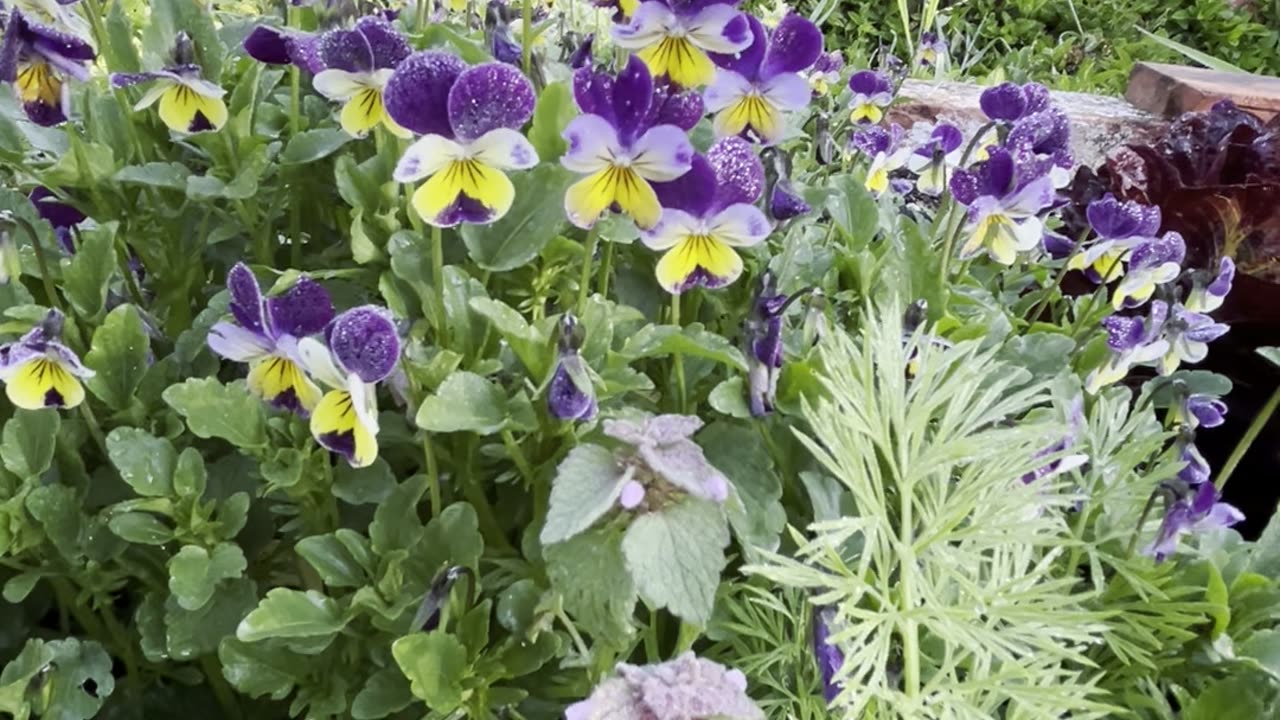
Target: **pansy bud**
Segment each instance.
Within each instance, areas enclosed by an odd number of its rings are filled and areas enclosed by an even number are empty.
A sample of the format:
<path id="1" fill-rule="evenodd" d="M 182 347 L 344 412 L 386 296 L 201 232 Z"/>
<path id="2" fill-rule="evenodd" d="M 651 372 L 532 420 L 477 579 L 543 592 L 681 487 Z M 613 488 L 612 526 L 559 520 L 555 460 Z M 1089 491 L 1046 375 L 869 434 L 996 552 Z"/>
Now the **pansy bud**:
<path id="1" fill-rule="evenodd" d="M 836 150 L 836 144 L 830 129 L 830 122 L 825 114 L 819 114 L 815 121 L 815 133 L 814 137 L 815 159 L 819 165 L 827 165 L 834 161 Z"/>
<path id="2" fill-rule="evenodd" d="M 1236 269 L 1233 259 L 1229 257 L 1222 257 L 1218 272 L 1215 276 L 1200 270 L 1193 274 L 1193 287 L 1185 304 L 1188 310 L 1195 312 L 1204 313 L 1212 312 L 1221 306 L 1232 287 Z"/>
<path id="3" fill-rule="evenodd" d="M 196 60 L 195 48 L 192 39 L 188 33 L 184 31 L 179 31 L 175 38 L 173 53 L 173 64 L 178 66 L 194 64 Z"/>
<path id="4" fill-rule="evenodd" d="M 778 223 L 807 213 L 811 211 L 811 206 L 795 191 L 788 178 L 779 178 L 773 185 L 770 191 L 768 209 L 770 217 Z"/>
<path id="5" fill-rule="evenodd" d="M 836 619 L 835 612 L 831 607 L 817 609 L 814 613 L 814 626 L 813 630 L 814 646 L 814 654 L 823 686 L 823 695 L 828 704 L 835 700 L 842 689 L 834 679 L 844 662 L 844 654 L 839 647 L 829 641 Z"/>
<path id="6" fill-rule="evenodd" d="M 559 359 L 548 389 L 548 411 L 560 420 L 571 421 L 584 421 L 592 419 L 598 410 L 589 371 L 579 353 L 584 337 L 583 329 L 573 314 L 566 312 L 561 321 L 561 330 L 559 342 Z"/>
<path id="7" fill-rule="evenodd" d="M 789 299 L 786 295 L 777 292 L 775 278 L 769 271 L 762 275 L 751 315 L 744 324 L 744 336 L 747 344 L 749 405 L 753 416 L 760 417 L 770 414 L 773 410 L 779 372 L 783 364 L 782 317 Z"/>
<path id="8" fill-rule="evenodd" d="M 593 55 L 594 33 L 587 35 L 578 47 L 574 50 L 568 59 L 568 65 L 575 70 L 584 67 L 591 67 L 593 60 Z"/>
<path id="9" fill-rule="evenodd" d="M 828 332 L 827 308 L 828 301 L 824 292 L 819 288 L 814 288 L 809 294 L 805 302 L 806 310 L 802 328 L 803 343 L 805 347 L 812 347 L 817 345 Z"/>
<path id="10" fill-rule="evenodd" d="M 521 65 L 523 52 L 521 44 L 516 42 L 512 36 L 509 26 L 504 22 L 497 22 L 490 32 L 490 52 L 497 61 L 517 66 Z"/>
<path id="11" fill-rule="evenodd" d="M 1245 519 L 1243 513 L 1233 506 L 1220 501 L 1221 495 L 1212 483 L 1205 482 L 1185 489 L 1177 500 L 1168 505 L 1156 538 L 1143 552 L 1161 563 L 1176 551 L 1179 538 L 1184 534 L 1203 533 L 1229 528 Z"/>

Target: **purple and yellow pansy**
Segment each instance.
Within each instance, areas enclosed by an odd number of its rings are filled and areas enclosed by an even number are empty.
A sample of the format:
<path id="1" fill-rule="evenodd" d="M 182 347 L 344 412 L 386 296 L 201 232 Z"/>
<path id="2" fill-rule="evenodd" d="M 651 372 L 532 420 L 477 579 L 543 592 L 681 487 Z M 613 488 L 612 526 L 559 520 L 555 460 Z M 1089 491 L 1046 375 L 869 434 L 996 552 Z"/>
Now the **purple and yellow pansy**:
<path id="1" fill-rule="evenodd" d="M 378 454 L 377 435 L 379 431 L 376 384 L 390 376 L 398 364 L 401 345 L 394 321 L 386 309 L 375 306 L 361 306 L 342 313 L 326 329 L 327 346 L 314 338 L 305 338 L 298 343 L 298 353 L 304 369 L 329 389 L 311 414 L 310 431 L 321 446 L 344 457 L 353 468 L 366 467 L 373 463 Z"/>
<path id="2" fill-rule="evenodd" d="M 811 88 L 800 72 L 811 66 L 822 54 L 823 36 L 813 23 L 799 15 L 789 13 L 770 34 L 757 19 L 748 17 L 753 43 L 735 55 L 712 55 L 713 59 L 720 68 L 704 95 L 707 109 L 715 114 L 714 129 L 719 137 L 740 135 L 767 144 L 777 142 L 785 130 L 783 113 L 804 110 L 812 96 Z"/>
<path id="3" fill-rule="evenodd" d="M 154 83 L 132 108 L 137 112 L 159 102 L 159 115 L 164 124 L 175 132 L 188 133 L 220 130 L 228 120 L 228 110 L 223 98 L 226 90 L 202 77 L 202 68 L 198 65 L 189 63 L 175 66 L 158 71 L 111 74 L 111 84 L 118 89 L 144 83 Z"/>
<path id="4" fill-rule="evenodd" d="M 1016 263 L 1018 253 L 1040 247 L 1045 228 L 1038 214 L 1053 203 L 1055 193 L 1046 165 L 1035 161 L 1022 152 L 997 148 L 990 151 L 990 158 L 973 170 L 958 170 L 949 184 L 955 200 L 968 208 L 966 227 L 967 238 L 960 250 L 961 258 L 970 258 L 984 252 L 997 262 L 1007 266 Z"/>
<path id="5" fill-rule="evenodd" d="M 735 281 L 743 272 L 743 262 L 736 249 L 758 245 L 771 233 L 771 225 L 764 213 L 754 205 L 764 188 L 764 168 L 748 142 L 735 137 L 718 140 L 704 156 L 694 156 L 690 171 L 677 180 L 655 187 L 664 208 L 657 226 L 642 232 L 641 239 L 647 247 L 664 253 L 654 270 L 660 285 L 669 292 L 677 295 L 694 287 L 721 288 Z"/>
<path id="6" fill-rule="evenodd" d="M 569 147 L 560 161 L 565 168 L 588 176 L 571 186 L 565 195 L 565 210 L 572 224 L 589 229 L 607 209 L 615 207 L 630 216 L 641 230 L 654 228 L 663 212 L 651 182 L 670 182 L 688 172 L 695 152 L 685 132 L 703 116 L 703 102 L 693 93 L 671 93 L 669 87 L 655 92 L 653 79 L 643 62 L 633 56 L 616 78 L 584 68 L 574 74 L 574 94 L 582 114 L 570 122 L 562 134 Z"/>
<path id="7" fill-rule="evenodd" d="M 881 72 L 870 70 L 863 70 L 853 74 L 848 81 L 848 86 L 852 94 L 850 118 L 853 123 L 879 124 L 883 119 L 885 110 L 893 102 L 893 88 L 889 78 Z"/>
<path id="8" fill-rule="evenodd" d="M 0 346 L 0 380 L 5 383 L 7 397 L 16 407 L 31 410 L 45 408 L 74 408 L 84 401 L 85 393 L 81 380 L 92 377 L 95 373 L 83 365 L 77 355 L 60 340 L 65 317 L 58 310 L 49 310 L 43 321 L 15 342 Z"/>
<path id="9" fill-rule="evenodd" d="M 86 80 L 89 76 L 88 64 L 95 58 L 95 51 L 89 41 L 59 25 L 40 22 L 26 15 L 16 7 L 9 16 L 0 45 L 0 81 L 12 84 L 24 112 L 33 123 L 43 126 L 53 126 L 67 121 L 70 113 L 68 79 Z"/>
<path id="10" fill-rule="evenodd" d="M 321 400 L 321 391 L 303 370 L 298 349 L 300 339 L 322 332 L 335 315 L 328 291 L 304 275 L 284 294 L 266 298 L 251 270 L 240 262 L 228 272 L 227 287 L 230 297 L 230 310 L 235 322 L 219 322 L 213 325 L 207 339 L 210 349 L 223 358 L 249 364 L 248 385 L 253 393 L 274 406 L 305 416 L 311 413 Z"/>
<path id="11" fill-rule="evenodd" d="M 654 77 L 667 77 L 675 84 L 684 87 L 702 87 L 714 79 L 716 68 L 709 53 L 730 55 L 741 52 L 751 45 L 753 38 L 746 15 L 738 10 L 735 2 L 723 2 L 719 0 L 648 0 L 639 4 L 627 22 L 614 26 L 612 33 L 615 46 L 633 51 L 649 68 Z"/>
<path id="12" fill-rule="evenodd" d="M 410 183 L 426 180 L 413 194 L 412 203 L 419 216 L 432 226 L 447 227 L 461 223 L 484 224 L 496 221 L 510 209 L 516 191 L 505 171 L 533 168 L 539 160 L 536 150 L 518 130 L 532 117 L 535 100 L 533 87 L 517 68 L 496 61 L 468 68 L 458 57 L 438 51 L 424 51 L 409 56 L 397 67 L 385 90 L 386 110 L 395 123 L 422 136 L 407 149 L 392 175 L 397 182 Z"/>
<path id="13" fill-rule="evenodd" d="M 412 52 L 407 40 L 387 21 L 379 16 L 367 16 L 359 20 L 351 30 L 333 30 L 319 37 L 317 53 L 325 68 L 316 74 L 313 82 L 316 91 L 330 100 L 344 103 L 339 118 L 343 130 L 354 137 L 363 137 L 380 124 L 399 137 L 410 137 L 411 133 L 392 119 L 385 110 L 384 93 L 397 65 Z"/>

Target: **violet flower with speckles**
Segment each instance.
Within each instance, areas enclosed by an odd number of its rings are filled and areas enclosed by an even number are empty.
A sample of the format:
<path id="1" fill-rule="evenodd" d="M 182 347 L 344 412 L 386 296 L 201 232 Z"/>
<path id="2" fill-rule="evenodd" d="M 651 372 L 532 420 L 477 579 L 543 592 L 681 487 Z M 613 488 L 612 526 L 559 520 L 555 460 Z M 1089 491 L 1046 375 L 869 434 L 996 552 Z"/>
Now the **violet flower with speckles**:
<path id="1" fill-rule="evenodd" d="M 1133 248 L 1128 256 L 1128 269 L 1113 294 L 1112 303 L 1116 310 L 1141 306 L 1153 296 L 1157 286 L 1174 281 L 1181 272 L 1181 264 L 1185 258 L 1186 246 L 1181 234 L 1169 232 L 1158 238 L 1150 238 Z"/>
<path id="2" fill-rule="evenodd" d="M 596 415 L 597 405 L 589 370 L 579 353 L 583 340 L 583 331 L 575 316 L 571 313 L 565 313 L 561 320 L 558 361 L 548 391 L 548 410 L 554 416 L 563 421 L 588 421 Z"/>
<path id="3" fill-rule="evenodd" d="M 812 22 L 796 14 L 788 14 L 770 34 L 754 17 L 748 17 L 753 37 L 752 44 L 735 55 L 713 55 L 713 60 L 722 68 L 704 94 L 707 110 L 716 114 L 713 126 L 718 137 L 738 136 L 767 144 L 778 142 L 785 129 L 784 112 L 799 112 L 807 106 L 812 95 L 809 85 L 799 73 L 814 63 L 822 53 L 823 35 Z"/>
<path id="4" fill-rule="evenodd" d="M 1190 489 L 1168 507 L 1155 540 L 1143 550 L 1144 554 L 1154 557 L 1157 562 L 1161 562 L 1176 552 L 1179 538 L 1185 534 L 1204 533 L 1228 528 L 1244 520 L 1244 515 L 1236 507 L 1220 501 L 1221 495 L 1212 483 L 1204 482 Z"/>
<path id="5" fill-rule="evenodd" d="M 435 50 L 412 54 L 399 65 L 386 87 L 386 109 L 392 119 L 407 129 L 423 134 L 402 156 L 392 176 L 401 184 L 427 180 L 413 193 L 412 206 L 426 223 L 443 228 L 461 223 L 489 224 L 504 216 L 514 202 L 515 188 L 504 171 L 527 169 L 538 165 L 538 153 L 519 130 L 532 116 L 535 100 L 532 86 L 516 67 L 495 61 L 468 68 L 458 57 Z"/>
<path id="6" fill-rule="evenodd" d="M 1163 328 L 1168 318 L 1169 311 L 1166 302 L 1153 300 L 1148 318 L 1115 315 L 1104 319 L 1102 323 L 1108 335 L 1107 344 L 1111 354 L 1106 362 L 1087 376 L 1085 386 L 1089 394 L 1096 394 L 1104 387 L 1124 379 L 1134 365 L 1145 364 L 1157 361 L 1164 357 L 1170 348 L 1169 342 L 1162 337 Z"/>
<path id="7" fill-rule="evenodd" d="M 935 197 L 939 196 L 946 190 L 950 177 L 960 165 L 963 142 L 963 135 L 959 128 L 947 123 L 938 123 L 931 131 L 927 141 L 920 146 L 907 158 L 906 168 L 917 175 L 916 188 L 923 194 Z"/>
<path id="8" fill-rule="evenodd" d="M 11 84 L 26 116 L 35 124 L 48 127 L 66 122 L 70 112 L 69 79 L 86 80 L 90 77 L 89 64 L 97 57 L 91 42 L 60 24 L 47 23 L 26 15 L 16 8 L 11 11 L 0 40 L 0 82 Z"/>
<path id="9" fill-rule="evenodd" d="M 1005 83 L 985 90 L 980 97 L 980 106 L 984 113 L 993 120 L 999 120 L 1007 122 L 1014 122 L 1028 115 L 1046 110 L 1050 107 L 1049 96 L 1047 88 L 1037 83 L 1030 83 L 1020 86 L 1013 83 Z"/>
<path id="10" fill-rule="evenodd" d="M 329 388 L 312 413 L 310 427 L 313 436 L 321 446 L 344 457 L 353 468 L 365 467 L 373 463 L 378 453 L 378 416 L 376 384 L 391 375 L 399 360 L 401 344 L 395 323 L 387 310 L 374 306 L 361 306 L 342 313 L 326 329 L 327 347 L 315 338 L 304 338 L 297 346 L 302 366 L 318 381 Z"/>
<path id="11" fill-rule="evenodd" d="M 335 315 L 328 291 L 304 275 L 284 294 L 266 298 L 251 270 L 240 262 L 228 272 L 227 289 L 230 295 L 230 310 L 235 322 L 220 321 L 211 327 L 207 340 L 210 349 L 224 358 L 249 365 L 248 386 L 253 393 L 274 406 L 305 416 L 311 413 L 321 399 L 321 391 L 304 372 L 298 346 L 300 339 L 322 332 Z"/>
<path id="12" fill-rule="evenodd" d="M 743 263 L 737 249 L 755 246 L 765 240 L 771 232 L 770 220 L 754 205 L 763 191 L 764 169 L 750 144 L 736 136 L 718 140 L 704 156 L 694 155 L 690 171 L 673 181 L 654 185 L 663 208 L 660 221 L 652 228 L 642 231 L 641 239 L 648 248 L 664 253 L 654 270 L 660 285 L 669 292 L 677 295 L 693 287 L 721 288 L 735 281 L 743 272 Z"/>
<path id="13" fill-rule="evenodd" d="M 1187 310 L 1184 306 L 1176 304 L 1170 308 L 1168 321 L 1163 325 L 1164 337 L 1168 344 L 1168 349 L 1157 365 L 1158 372 L 1163 376 L 1171 375 L 1183 363 L 1195 364 L 1203 360 L 1208 354 L 1207 344 L 1220 337 L 1230 330 L 1228 325 L 1216 322 L 1208 315 Z"/>
<path id="14" fill-rule="evenodd" d="M 641 230 L 653 229 L 662 217 L 662 208 L 652 182 L 672 182 L 689 171 L 695 154 L 686 132 L 702 118 L 703 102 L 693 93 L 672 93 L 669 88 L 657 88 L 645 64 L 633 56 L 616 78 L 586 67 L 574 72 L 574 97 L 583 114 L 571 121 L 562 134 L 569 146 L 561 161 L 563 167 L 588 176 L 571 186 L 564 197 L 565 211 L 573 225 L 589 230 L 606 210 L 614 208 L 629 215 Z"/>
<path id="15" fill-rule="evenodd" d="M 812 92 L 816 96 L 827 96 L 831 91 L 832 86 L 839 82 L 841 72 L 846 64 L 841 50 L 833 50 L 820 55 L 808 69 L 800 73 L 808 82 Z"/>
<path id="16" fill-rule="evenodd" d="M 363 137 L 380 125 L 399 137 L 410 137 L 411 133 L 395 121 L 387 112 L 384 100 L 387 87 L 397 65 L 412 52 L 408 42 L 391 23 L 379 16 L 369 16 L 360 19 L 351 30 L 333 30 L 319 37 L 317 51 L 326 69 L 316 74 L 313 82 L 316 91 L 330 100 L 342 103 L 340 122 L 343 130 L 353 137 Z"/>
<path id="17" fill-rule="evenodd" d="M 900 125 L 894 123 L 887 129 L 877 126 L 872 126 L 853 133 L 850 139 L 850 145 L 871 158 L 871 164 L 867 171 L 865 186 L 868 191 L 878 194 L 884 193 L 892 187 L 891 174 L 905 167 L 912 154 L 912 148 L 904 143 L 905 131 Z"/>
<path id="18" fill-rule="evenodd" d="M 320 34 L 266 25 L 261 25 L 254 28 L 246 37 L 242 45 L 247 54 L 259 62 L 276 65 L 293 65 L 312 74 L 318 74 L 326 68 L 318 50 Z"/>
<path id="19" fill-rule="evenodd" d="M 1162 219 L 1159 207 L 1144 205 L 1129 201 L 1119 201 L 1109 193 L 1103 197 L 1088 204 L 1086 215 L 1091 227 L 1098 237 L 1093 243 L 1070 259 L 1068 265 L 1070 269 L 1082 270 L 1095 283 L 1111 282 L 1123 276 L 1125 265 L 1133 248 L 1158 234 Z"/>
<path id="20" fill-rule="evenodd" d="M 967 239 L 960 249 L 960 257 L 969 258 L 984 252 L 1001 265 L 1012 266 L 1017 260 L 1018 253 L 1039 248 L 1043 235 L 1043 223 L 1038 215 L 1054 201 L 1054 189 L 1045 167 L 1024 153 L 1003 148 L 991 149 L 988 159 L 974 170 L 957 170 L 951 180 L 950 187 L 955 200 L 968 208 L 966 229 Z"/>
<path id="21" fill-rule="evenodd" d="M 884 111 L 893 102 L 892 85 L 887 76 L 877 71 L 863 70 L 853 74 L 848 81 L 848 85 L 853 94 L 851 105 L 851 120 L 855 123 L 878 124 L 884 117 Z"/>

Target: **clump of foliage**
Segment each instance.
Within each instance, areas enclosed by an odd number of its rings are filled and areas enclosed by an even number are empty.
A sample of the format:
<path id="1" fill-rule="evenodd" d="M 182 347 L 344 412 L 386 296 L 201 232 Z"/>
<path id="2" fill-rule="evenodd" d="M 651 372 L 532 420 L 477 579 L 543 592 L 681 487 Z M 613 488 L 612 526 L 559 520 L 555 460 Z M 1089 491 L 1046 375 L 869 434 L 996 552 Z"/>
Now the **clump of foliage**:
<path id="1" fill-rule="evenodd" d="M 1216 717 L 1232 702 L 1266 718 L 1280 699 L 1276 526 L 1252 544 L 1231 533 L 1242 512 L 1222 499 L 1195 433 L 1222 424 L 1229 381 L 1194 367 L 1229 328 L 1219 315 L 1236 269 L 1229 248 L 1211 276 L 1190 265 L 1172 210 L 1104 195 L 1070 208 L 1066 183 L 1075 167 L 1066 119 L 1041 85 L 999 84 L 982 97 L 989 123 L 969 138 L 950 124 L 906 129 L 885 121 L 898 78 L 847 62 L 814 22 L 793 13 L 758 18 L 724 2 L 591 6 L 335 3 L 275 9 L 159 0 L 148 7 L 25 0 L 6 6 L 0 61 L 0 223 L 0 383 L 0 577 L 8 622 L 0 636 L 0 711 L 22 718 L 192 716 L 623 720 L 860 717 Z M 935 36 L 917 62 L 936 68 L 945 49 Z"/>

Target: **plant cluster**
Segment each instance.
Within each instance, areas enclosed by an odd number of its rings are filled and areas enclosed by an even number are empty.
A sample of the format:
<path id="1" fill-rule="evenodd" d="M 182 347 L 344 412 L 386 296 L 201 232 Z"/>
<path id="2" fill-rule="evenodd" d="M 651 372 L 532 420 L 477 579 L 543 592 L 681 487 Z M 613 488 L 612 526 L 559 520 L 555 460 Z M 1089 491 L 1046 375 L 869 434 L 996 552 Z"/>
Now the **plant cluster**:
<path id="1" fill-rule="evenodd" d="M 989 122 L 970 136 L 948 123 L 905 129 L 886 120 L 903 76 L 947 61 L 944 38 L 924 36 L 908 67 L 849 67 L 812 20 L 790 12 L 753 15 L 723 0 L 622 2 L 614 6 L 322 2 L 274 15 L 168 0 L 131 15 L 120 2 L 7 2 L 0 52 L 0 175 L 1 345 L 0 562 L 8 623 L 0 639 L 0 710 L 20 718 L 169 716 L 177 706 L 214 717 L 649 720 L 827 718 L 1222 717 L 1226 707 L 1264 718 L 1280 709 L 1280 524 L 1252 544 L 1228 529 L 1242 520 L 1196 446 L 1198 430 L 1223 424 L 1230 381 L 1194 367 L 1230 328 L 1219 314 L 1248 258 L 1230 241 L 1190 253 L 1176 202 L 1090 189 L 1103 179 L 1075 168 L 1067 119 L 1041 84 L 992 86 L 981 98 Z M 1274 148 L 1274 127 L 1211 115 L 1186 127 L 1232 159 Z"/>

